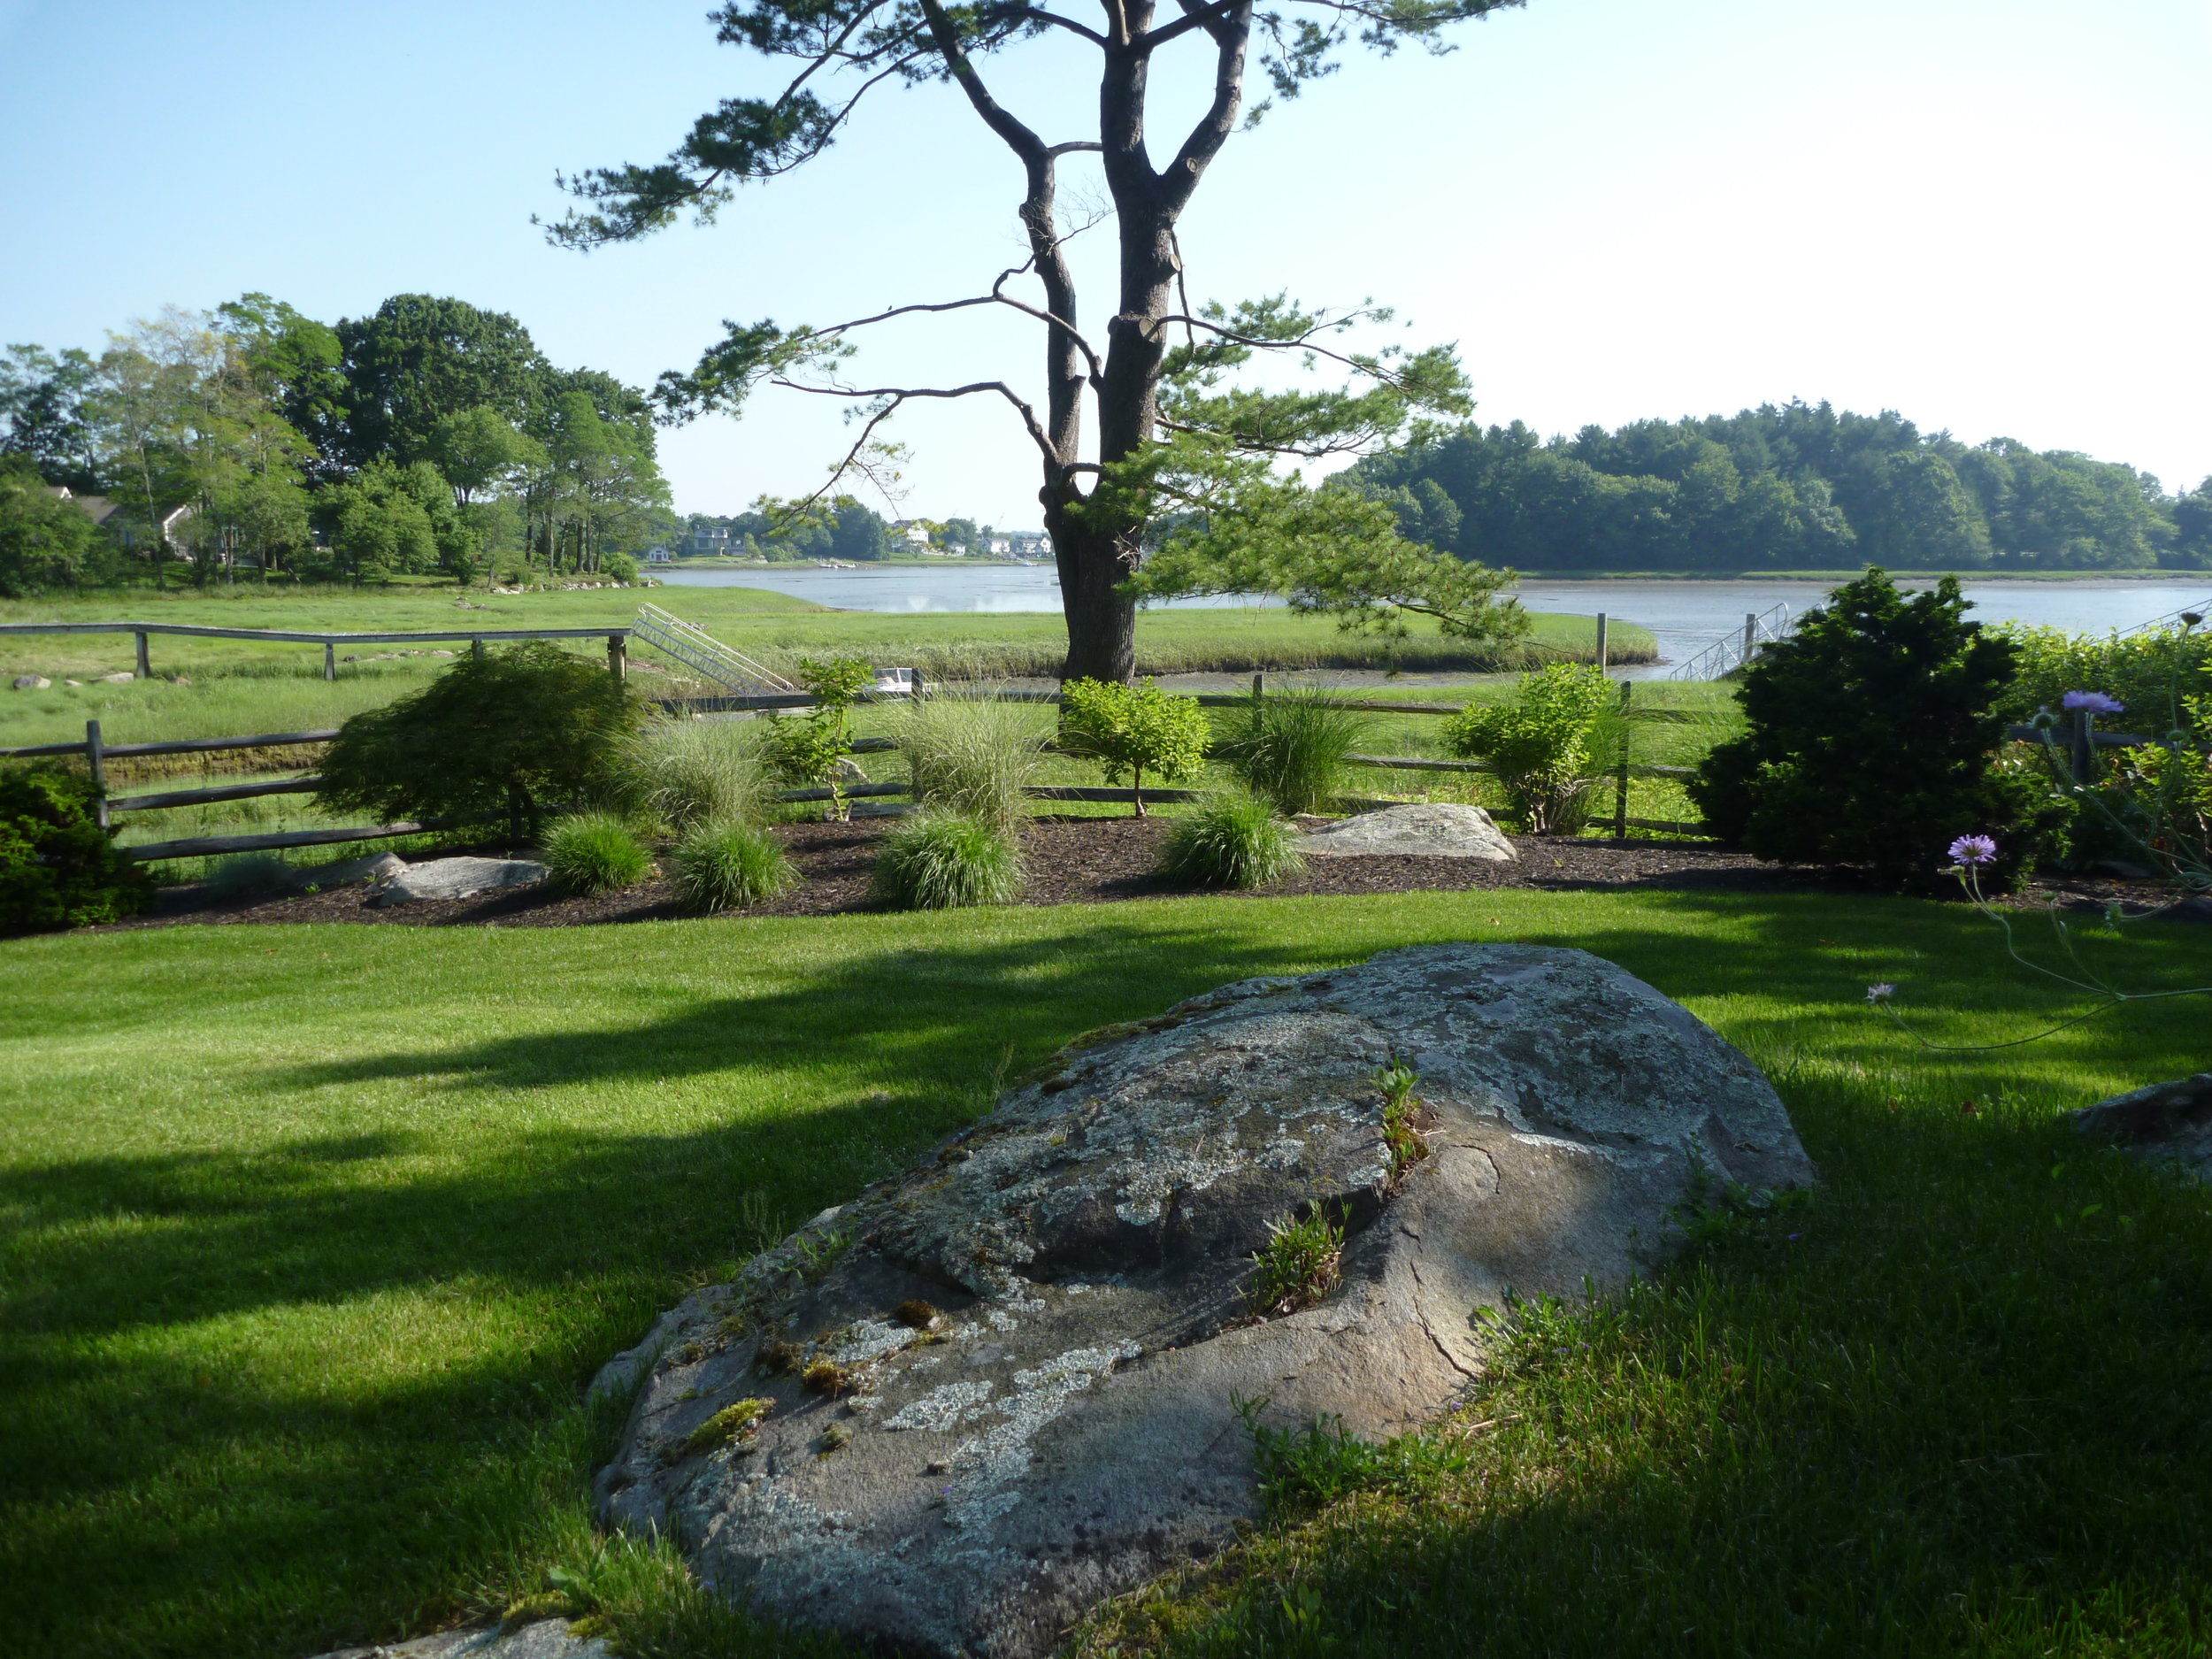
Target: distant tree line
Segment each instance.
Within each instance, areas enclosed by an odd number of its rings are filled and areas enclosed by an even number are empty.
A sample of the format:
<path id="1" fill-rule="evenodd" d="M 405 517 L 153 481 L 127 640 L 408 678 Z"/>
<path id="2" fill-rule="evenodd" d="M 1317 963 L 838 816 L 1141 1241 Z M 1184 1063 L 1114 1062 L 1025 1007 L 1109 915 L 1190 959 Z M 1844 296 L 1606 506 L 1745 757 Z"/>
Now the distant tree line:
<path id="1" fill-rule="evenodd" d="M 841 495 L 829 499 L 818 511 L 797 511 L 773 503 L 764 503 L 764 509 L 730 516 L 693 514 L 686 521 L 693 531 L 711 527 L 726 533 L 718 549 L 730 557 L 751 559 L 879 561 L 915 550 L 906 530 L 909 526 L 926 531 L 931 549 L 949 555 L 987 555 L 995 534 L 991 526 L 957 517 L 941 521 L 918 519 L 895 524 L 849 495 Z"/>
<path id="2" fill-rule="evenodd" d="M 598 370 L 556 368 L 514 318 L 446 297 L 396 295 L 368 317 L 325 325 L 264 294 L 250 294 L 204 314 L 173 309 L 111 337 L 104 353 L 12 344 L 0 356 L 0 593 L 102 582 L 150 572 L 155 581 L 234 580 L 240 575 L 365 583 L 403 573 L 444 572 L 458 579 L 632 573 L 635 550 L 675 527 L 645 396 Z"/>
<path id="3" fill-rule="evenodd" d="M 2154 476 L 2070 451 L 2035 451 L 2008 438 L 1970 447 L 1941 433 L 1927 436 L 1893 411 L 1863 417 L 1823 403 L 1763 406 L 1731 416 L 1637 422 L 1610 432 L 1595 426 L 1547 442 L 1525 425 L 1462 427 L 1417 446 L 1371 456 L 1349 468 L 1341 481 L 1391 503 L 1405 536 L 1482 563 L 1525 570 L 1659 571 L 1838 570 L 1871 564 L 1903 571 L 2212 568 L 2212 478 L 2188 493 L 2169 497 Z"/>

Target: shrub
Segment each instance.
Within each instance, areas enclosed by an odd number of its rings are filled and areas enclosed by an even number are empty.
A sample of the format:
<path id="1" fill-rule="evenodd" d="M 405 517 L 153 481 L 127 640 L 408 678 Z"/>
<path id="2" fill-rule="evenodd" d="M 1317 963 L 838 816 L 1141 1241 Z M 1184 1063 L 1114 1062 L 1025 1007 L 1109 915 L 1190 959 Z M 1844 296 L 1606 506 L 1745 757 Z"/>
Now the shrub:
<path id="1" fill-rule="evenodd" d="M 996 701 L 933 697 L 910 702 L 899 722 L 899 739 L 906 756 L 914 797 L 924 807 L 992 824 L 1010 832 L 1025 817 L 1025 788 L 1038 775 L 1045 759 L 1032 711 L 1022 704 Z"/>
<path id="2" fill-rule="evenodd" d="M 2099 689 L 2124 705 L 2126 718 L 2112 718 L 2103 723 L 2114 729 L 2162 736 L 2170 729 L 2193 726 L 2186 704 L 2190 696 L 2212 695 L 2212 630 L 2181 623 L 2125 635 L 2090 636 L 2055 628 L 2011 624 L 1988 630 L 2015 648 L 2016 673 L 1996 699 L 1997 713 L 2011 721 L 2024 722 L 2043 708 L 2061 712 L 2065 692 Z M 2198 726 L 2199 741 L 2212 734 Z"/>
<path id="3" fill-rule="evenodd" d="M 1372 728 L 1372 720 L 1361 711 L 1341 706 L 1317 692 L 1300 691 L 1285 695 L 1255 696 L 1230 717 L 1229 730 L 1215 748 L 1240 781 L 1286 815 L 1322 811 L 1333 803 L 1340 790 L 1347 757 L 1360 749 Z"/>
<path id="4" fill-rule="evenodd" d="M 803 719 L 795 721 L 772 718 L 764 751 L 768 764 L 776 773 L 795 787 L 826 787 L 833 791 L 829 817 L 841 820 L 849 815 L 840 785 L 841 769 L 852 750 L 849 711 L 873 681 L 873 672 L 864 659 L 842 658 L 825 662 L 803 657 L 799 664 L 802 681 L 815 698 L 817 706 Z"/>
<path id="5" fill-rule="evenodd" d="M 269 891 L 287 884 L 293 869 L 288 861 L 280 855 L 270 851 L 239 855 L 220 860 L 209 871 L 205 884 L 216 896 L 228 900 L 242 899 Z"/>
<path id="6" fill-rule="evenodd" d="M 1198 810 L 1176 820 L 1164 842 L 1161 872 L 1172 880 L 1211 887 L 1241 888 L 1261 886 L 1305 868 L 1305 858 L 1299 847 L 1297 832 L 1265 800 L 1232 796 L 1208 803 Z"/>
<path id="7" fill-rule="evenodd" d="M 588 894 L 606 892 L 633 884 L 648 873 L 651 862 L 647 851 L 622 819 L 606 813 L 583 813 L 557 820 L 544 838 L 542 855 L 554 882 L 570 891 Z"/>
<path id="8" fill-rule="evenodd" d="M 317 802 L 326 810 L 365 810 L 387 820 L 459 818 L 504 812 L 516 835 L 534 833 L 549 809 L 603 792 L 614 751 L 643 718 L 641 708 L 603 666 L 543 641 L 458 658 L 423 691 L 347 720 L 325 756 Z"/>
<path id="9" fill-rule="evenodd" d="M 1451 753 L 1486 762 L 1504 789 L 1510 810 L 1520 815 L 1532 833 L 1573 833 L 1587 823 L 1595 786 L 1617 757 L 1623 730 L 1618 690 L 1600 668 L 1587 664 L 1555 664 L 1522 678 L 1512 703 L 1465 709 L 1446 722 L 1442 738 Z"/>
<path id="10" fill-rule="evenodd" d="M 98 823 L 92 806 L 96 797 L 88 780 L 58 765 L 0 766 L 0 932 L 15 933 L 101 924 L 143 910 L 151 900 L 152 886 L 144 868 L 124 858 Z"/>
<path id="11" fill-rule="evenodd" d="M 1855 864 L 1889 883 L 1933 886 L 1947 845 L 1962 834 L 1993 835 L 2002 853 L 1984 872 L 1985 885 L 2000 891 L 2044 845 L 2063 815 L 2047 783 L 2029 772 L 2001 773 L 1991 765 L 2005 723 L 1994 709 L 2013 678 L 2016 647 L 1965 618 L 1966 602 L 1955 578 L 1945 577 L 1934 591 L 1907 596 L 1877 567 L 1805 615 L 1793 636 L 1770 646 L 1745 672 L 1740 696 L 1748 727 L 1744 736 L 1710 750 L 1688 788 L 1711 830 L 1763 858 Z"/>
<path id="12" fill-rule="evenodd" d="M 949 814 L 922 816 L 908 821 L 891 833 L 876 864 L 876 882 L 879 895 L 903 909 L 943 909 L 1010 902 L 1021 890 L 1022 872 L 1018 853 L 1011 838 L 999 827 L 971 818 Z"/>
<path id="13" fill-rule="evenodd" d="M 659 822 L 679 834 L 703 824 L 758 823 L 767 817 L 772 792 L 763 726 L 755 721 L 657 718 L 628 734 L 616 745 L 608 767 L 607 797 L 620 809 Z"/>
<path id="14" fill-rule="evenodd" d="M 1203 763 L 1210 730 L 1206 716 L 1194 698 L 1164 693 L 1149 678 L 1138 686 L 1084 679 L 1065 682 L 1063 687 L 1061 741 L 1068 752 L 1100 761 L 1110 783 L 1127 773 L 1136 792 L 1134 816 L 1146 815 L 1141 794 L 1145 772 L 1152 771 L 1163 783 L 1195 774 Z"/>
<path id="15" fill-rule="evenodd" d="M 678 841 L 672 854 L 679 889 L 687 902 L 705 911 L 746 907 L 786 890 L 797 882 L 797 874 L 780 842 L 758 828 L 748 824 L 698 825 Z"/>

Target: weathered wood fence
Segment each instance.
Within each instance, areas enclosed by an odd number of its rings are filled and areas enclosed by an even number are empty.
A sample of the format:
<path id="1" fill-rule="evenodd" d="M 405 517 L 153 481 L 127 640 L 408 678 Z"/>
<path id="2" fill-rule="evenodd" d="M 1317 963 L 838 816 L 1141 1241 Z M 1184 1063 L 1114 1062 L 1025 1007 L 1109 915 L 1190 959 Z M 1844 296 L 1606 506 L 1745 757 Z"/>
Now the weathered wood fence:
<path id="1" fill-rule="evenodd" d="M 114 759 L 326 744 L 339 734 L 335 729 L 118 745 L 105 744 L 98 720 L 88 720 L 84 741 L 0 749 L 0 759 L 83 756 L 96 791 L 100 826 L 110 827 L 113 813 L 165 810 L 317 790 L 322 780 L 313 774 L 295 779 L 112 796 L 106 793 L 107 764 Z M 127 848 L 126 856 L 142 862 L 388 839 L 457 826 L 453 822 L 411 822 L 172 840 Z M 2031 725 L 2008 726 L 2005 735 L 2013 741 L 2064 742 L 2076 780 L 2090 779 L 2095 749 L 2141 747 L 2160 741 L 2144 734 L 2098 732 L 2090 710 L 2075 710 L 2072 724 L 2060 733 Z M 1633 828 L 1698 836 L 1707 833 L 1702 824 L 1631 817 L 1627 811 L 1631 779 L 1687 779 L 1694 768 L 1634 763 L 1625 746 L 1613 771 L 1615 795 L 1611 825 L 1617 838 Z M 815 700 L 804 694 L 653 700 L 668 712 L 736 712 L 810 709 Z M 1484 762 L 1355 753 L 1345 759 L 1352 766 L 1386 771 L 1479 773 L 1490 770 Z M 893 797 L 911 794 L 908 784 L 859 782 L 834 790 L 826 787 L 783 791 L 776 798 L 787 803 Z M 1141 797 L 1134 788 L 1036 785 L 1026 791 L 1035 800 L 1132 805 Z M 1331 698 L 1330 704 L 1355 710 L 1448 717 L 1462 710 L 1457 703 Z M 1186 803 L 1202 799 L 1202 791 L 1149 787 L 1141 793 L 1145 803 Z M 1671 710 L 1635 710 L 1626 681 L 1622 683 L 1621 713 L 1628 719 L 1670 718 Z M 1202 694 L 1195 700 L 1206 706 L 1244 706 L 1248 694 Z M 996 693 L 1000 700 L 1058 703 L 1058 692 Z M 856 740 L 855 753 L 895 751 L 896 740 L 877 737 Z M 1387 801 L 1354 797 L 1348 804 L 1379 807 Z M 572 631 L 549 631 L 535 637 L 572 637 Z M 1263 695 L 1263 677 L 1256 676 L 1252 695 Z"/>
<path id="2" fill-rule="evenodd" d="M 344 644 L 446 642 L 469 642 L 475 654 L 481 655 L 487 641 L 543 639 L 605 638 L 610 671 L 618 679 L 626 676 L 629 626 L 540 629 L 473 629 L 353 633 L 257 629 L 126 620 L 104 622 L 0 624 L 0 635 L 39 634 L 133 634 L 135 637 L 137 678 L 151 678 L 150 636 L 154 634 L 240 639 L 268 642 L 322 644 L 324 650 L 324 674 L 326 680 L 336 679 L 336 647 Z"/>

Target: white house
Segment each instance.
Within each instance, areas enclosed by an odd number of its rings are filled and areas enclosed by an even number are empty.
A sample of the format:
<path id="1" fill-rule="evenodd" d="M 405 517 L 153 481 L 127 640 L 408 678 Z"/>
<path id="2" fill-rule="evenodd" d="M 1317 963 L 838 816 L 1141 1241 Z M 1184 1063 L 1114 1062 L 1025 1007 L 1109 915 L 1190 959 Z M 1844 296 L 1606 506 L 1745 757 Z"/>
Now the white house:
<path id="1" fill-rule="evenodd" d="M 655 545 L 647 549 L 644 556 L 646 563 L 651 565 L 665 565 L 671 563 L 672 556 L 669 549 L 662 545 Z"/>

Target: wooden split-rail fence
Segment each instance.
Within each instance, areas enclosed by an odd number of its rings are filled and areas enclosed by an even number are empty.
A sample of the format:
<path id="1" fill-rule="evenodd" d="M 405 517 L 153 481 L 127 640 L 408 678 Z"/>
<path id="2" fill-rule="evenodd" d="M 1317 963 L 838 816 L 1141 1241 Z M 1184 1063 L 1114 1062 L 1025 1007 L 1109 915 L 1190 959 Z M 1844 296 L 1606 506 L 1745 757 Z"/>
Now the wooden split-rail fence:
<path id="1" fill-rule="evenodd" d="M 312 793 L 321 786 L 318 776 L 113 796 L 107 794 L 108 764 L 122 759 L 325 745 L 338 735 L 334 729 L 128 744 L 107 744 L 98 720 L 89 720 L 83 741 L 0 749 L 0 758 L 83 757 L 96 789 L 98 822 L 109 828 L 115 814 L 166 810 L 289 794 Z M 458 826 L 440 822 L 402 823 L 179 839 L 127 847 L 126 856 L 139 862 L 349 843 L 423 833 Z M 2144 734 L 2098 732 L 2089 710 L 2076 710 L 2071 726 L 2058 733 L 2024 724 L 2006 728 L 2010 740 L 2059 743 L 2067 749 L 2073 775 L 2085 782 L 2091 776 L 2095 749 L 2144 746 L 2158 741 Z M 1617 838 L 1632 829 L 1693 835 L 1707 833 L 1702 824 L 1632 817 L 1628 811 L 1631 779 L 1686 779 L 1694 768 L 1632 763 L 1625 755 L 1613 770 L 1614 800 L 1609 826 Z M 667 711 L 699 713 L 805 710 L 815 705 L 810 695 L 792 694 L 655 700 Z M 1482 762 L 1356 753 L 1346 759 L 1356 767 L 1410 772 L 1479 773 L 1490 769 Z M 779 801 L 801 803 L 902 796 L 911 793 L 909 784 L 858 782 L 833 790 L 827 787 L 784 791 Z M 1141 797 L 1134 788 L 1037 785 L 1026 793 L 1043 801 L 1131 804 Z M 1448 717 L 1461 710 L 1455 703 L 1334 698 L 1337 706 L 1366 712 Z M 1147 803 L 1187 803 L 1201 798 L 1200 791 L 1148 787 L 1141 794 Z M 1247 694 L 1202 694 L 1195 700 L 1210 707 L 1245 706 Z M 1057 703 L 1057 692 L 994 693 L 1000 700 Z M 892 738 L 863 738 L 854 743 L 855 753 L 885 752 L 899 747 Z M 898 700 L 925 692 L 921 675 L 915 673 L 908 688 L 868 700 Z M 1622 711 L 1632 719 L 1630 682 L 1622 682 Z M 1381 807 L 1387 800 L 1354 799 L 1349 804 Z M 1263 677 L 1256 675 L 1251 696 L 1264 695 Z M 547 631 L 533 637 L 571 637 L 572 631 Z"/>

